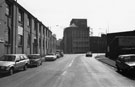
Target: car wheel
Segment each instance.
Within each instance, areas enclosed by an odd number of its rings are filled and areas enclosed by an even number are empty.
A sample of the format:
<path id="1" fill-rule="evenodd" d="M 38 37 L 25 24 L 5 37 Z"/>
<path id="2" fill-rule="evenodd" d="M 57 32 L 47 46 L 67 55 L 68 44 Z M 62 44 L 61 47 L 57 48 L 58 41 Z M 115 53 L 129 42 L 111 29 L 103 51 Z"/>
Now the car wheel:
<path id="1" fill-rule="evenodd" d="M 42 65 L 42 62 L 39 64 Z"/>
<path id="2" fill-rule="evenodd" d="M 121 71 L 118 67 L 117 70 L 119 73 Z"/>
<path id="3" fill-rule="evenodd" d="M 12 68 L 10 69 L 9 70 L 9 75 L 12 75 L 14 73 L 14 69 Z"/>
<path id="4" fill-rule="evenodd" d="M 23 70 L 27 70 L 27 66 L 26 64 L 23 68 Z"/>
<path id="5" fill-rule="evenodd" d="M 117 69 L 118 72 L 122 72 L 122 70 L 117 66 L 116 65 Z"/>
<path id="6" fill-rule="evenodd" d="M 38 62 L 36 66 L 37 67 L 41 64 Z"/>

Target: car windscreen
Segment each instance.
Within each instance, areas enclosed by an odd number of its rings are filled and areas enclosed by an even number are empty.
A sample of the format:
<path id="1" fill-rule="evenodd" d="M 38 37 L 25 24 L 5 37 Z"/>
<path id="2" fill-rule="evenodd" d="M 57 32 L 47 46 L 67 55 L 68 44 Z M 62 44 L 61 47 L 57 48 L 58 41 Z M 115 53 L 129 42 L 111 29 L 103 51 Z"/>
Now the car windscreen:
<path id="1" fill-rule="evenodd" d="M 135 56 L 127 56 L 129 57 L 124 57 L 124 61 L 126 62 L 130 62 L 135 61 Z"/>
<path id="2" fill-rule="evenodd" d="M 37 59 L 41 57 L 38 55 L 28 55 L 28 58 L 31 59 Z"/>
<path id="3" fill-rule="evenodd" d="M 1 61 L 15 61 L 15 56 L 5 55 L 1 57 L 0 60 Z"/>

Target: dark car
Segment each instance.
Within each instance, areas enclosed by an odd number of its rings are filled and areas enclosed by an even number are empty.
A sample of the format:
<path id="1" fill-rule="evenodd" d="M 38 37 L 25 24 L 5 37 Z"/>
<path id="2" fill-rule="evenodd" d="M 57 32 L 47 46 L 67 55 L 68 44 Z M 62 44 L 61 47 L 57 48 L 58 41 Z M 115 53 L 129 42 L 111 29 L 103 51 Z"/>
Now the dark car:
<path id="1" fill-rule="evenodd" d="M 40 54 L 29 54 L 28 57 L 30 59 L 30 63 L 29 66 L 38 66 L 42 65 L 42 63 L 44 60 Z"/>
<path id="2" fill-rule="evenodd" d="M 64 56 L 64 55 L 63 51 L 59 50 L 57 50 L 56 53 L 57 57 L 59 58 Z"/>
<path id="3" fill-rule="evenodd" d="M 87 52 L 86 55 L 86 57 L 92 57 L 92 52 Z"/>
<path id="4" fill-rule="evenodd" d="M 116 62 L 116 66 L 118 71 L 135 71 L 135 54 L 128 54 L 124 55 L 120 55 L 117 59 Z"/>

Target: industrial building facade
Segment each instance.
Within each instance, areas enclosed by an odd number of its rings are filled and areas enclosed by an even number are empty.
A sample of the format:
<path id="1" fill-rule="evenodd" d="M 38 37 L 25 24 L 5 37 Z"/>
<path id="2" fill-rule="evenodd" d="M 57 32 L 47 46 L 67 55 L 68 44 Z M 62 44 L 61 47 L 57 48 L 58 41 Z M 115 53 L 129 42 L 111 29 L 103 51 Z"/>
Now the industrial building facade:
<path id="1" fill-rule="evenodd" d="M 102 34 L 101 37 L 97 36 L 91 36 L 89 37 L 90 43 L 90 51 L 92 51 L 94 53 L 106 53 L 107 43 L 106 39 L 107 40 L 106 38 L 108 37 L 104 34 Z"/>
<path id="2" fill-rule="evenodd" d="M 64 53 L 84 53 L 88 51 L 89 51 L 89 27 L 87 27 L 87 20 L 85 19 L 72 19 L 72 21 L 70 23 L 70 27 L 65 28 L 64 32 L 63 43 L 64 46 L 63 47 Z"/>
<path id="3" fill-rule="evenodd" d="M 124 32 L 110 33 L 107 34 L 107 49 L 106 56 L 112 59 L 115 59 L 119 56 L 117 55 L 126 54 L 134 54 L 135 52 L 135 31 L 126 31 Z"/>
<path id="4" fill-rule="evenodd" d="M 44 55 L 48 53 L 52 52 L 56 50 L 56 36 L 54 35 L 52 35 L 52 33 L 49 29 L 48 27 L 47 27 L 30 13 L 15 1 L 13 0 L 0 0 L 0 51 L 1 49 L 0 56 L 1 56 L 4 54 L 8 54 L 13 53 L 11 54 L 15 53 L 16 54 L 23 53 L 27 54 L 38 53 L 42 55 Z"/>

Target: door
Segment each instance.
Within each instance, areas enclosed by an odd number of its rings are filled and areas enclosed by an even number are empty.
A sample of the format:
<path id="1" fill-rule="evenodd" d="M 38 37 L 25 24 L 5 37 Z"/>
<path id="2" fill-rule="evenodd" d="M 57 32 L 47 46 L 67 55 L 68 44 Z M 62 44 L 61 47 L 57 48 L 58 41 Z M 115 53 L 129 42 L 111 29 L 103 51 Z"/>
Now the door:
<path id="1" fill-rule="evenodd" d="M 15 67 L 15 69 L 19 69 L 21 66 L 21 60 L 20 56 L 16 56 Z"/>

